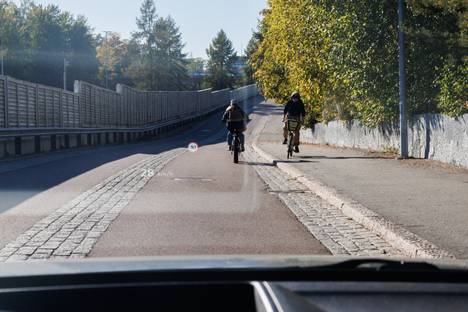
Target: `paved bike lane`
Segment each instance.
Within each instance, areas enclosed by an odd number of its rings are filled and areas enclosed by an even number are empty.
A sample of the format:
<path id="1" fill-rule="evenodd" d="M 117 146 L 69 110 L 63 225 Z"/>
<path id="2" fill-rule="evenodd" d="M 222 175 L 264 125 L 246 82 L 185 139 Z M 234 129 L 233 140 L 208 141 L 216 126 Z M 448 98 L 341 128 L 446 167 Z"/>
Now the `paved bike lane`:
<path id="1" fill-rule="evenodd" d="M 213 136 L 195 152 L 187 151 L 173 160 L 148 183 L 135 197 L 97 243 L 89 255 L 91 257 L 124 256 L 192 255 L 297 254 L 329 254 L 328 250 L 308 232 L 291 211 L 274 194 L 269 192 L 265 184 L 256 174 L 253 166 L 263 164 L 247 162 L 242 154 L 239 165 L 234 165 L 231 154 L 227 150 L 225 139 L 226 131 L 218 129 L 219 120 L 201 130 Z M 250 139 L 257 117 L 253 113 L 246 137 Z"/>
<path id="2" fill-rule="evenodd" d="M 288 163 L 305 175 L 322 182 L 341 194 L 358 202 L 392 222 L 412 232 L 461 258 L 468 258 L 468 244 L 465 239 L 468 235 L 468 171 L 424 160 L 397 161 L 392 157 L 355 150 L 302 144 L 300 153 L 290 160 L 286 159 L 286 146 L 281 144 L 282 137 L 281 108 L 270 103 L 261 107 L 269 118 L 260 134 L 256 145 L 279 161 Z"/>

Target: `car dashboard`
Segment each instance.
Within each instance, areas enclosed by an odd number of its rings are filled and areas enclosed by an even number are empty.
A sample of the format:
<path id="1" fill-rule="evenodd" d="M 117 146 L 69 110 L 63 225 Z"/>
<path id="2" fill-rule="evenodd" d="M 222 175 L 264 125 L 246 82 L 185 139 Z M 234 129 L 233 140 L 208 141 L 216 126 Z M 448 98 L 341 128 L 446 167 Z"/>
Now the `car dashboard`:
<path id="1" fill-rule="evenodd" d="M 403 311 L 465 311 L 468 304 L 468 274 L 463 270 L 436 270 L 422 267 L 406 270 L 396 267 L 389 269 L 322 265 L 311 267 L 292 265 L 273 266 L 269 265 L 237 266 L 232 261 L 224 266 L 219 264 L 212 266 L 206 263 L 200 266 L 190 261 L 166 266 L 160 262 L 155 266 L 152 261 L 136 262 L 126 261 L 125 263 L 100 261 L 96 262 L 15 264 L 10 268 L 7 263 L 0 266 L 0 311 L 190 311 Z"/>

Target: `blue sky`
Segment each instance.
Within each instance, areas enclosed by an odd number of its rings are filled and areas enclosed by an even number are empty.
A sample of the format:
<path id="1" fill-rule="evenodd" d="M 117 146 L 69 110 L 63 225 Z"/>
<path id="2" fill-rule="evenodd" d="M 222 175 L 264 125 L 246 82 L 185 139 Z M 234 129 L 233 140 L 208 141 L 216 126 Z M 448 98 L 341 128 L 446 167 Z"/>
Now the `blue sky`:
<path id="1" fill-rule="evenodd" d="M 205 50 L 219 29 L 224 29 L 238 51 L 246 47 L 251 35 L 251 30 L 255 28 L 259 17 L 259 12 L 266 7 L 266 0 L 155 0 L 156 6 L 160 16 L 171 15 L 179 26 L 182 33 L 183 39 L 186 44 L 185 51 L 195 57 L 206 57 Z M 140 0 L 36 0 L 35 3 L 46 4 L 57 4 L 62 10 L 66 10 L 76 15 L 82 15 L 86 16 L 91 26 L 98 32 L 109 30 L 118 32 L 125 38 L 129 37 L 131 32 L 136 30 L 135 19 L 139 14 Z M 21 0 L 15 0 L 17 4 Z"/>

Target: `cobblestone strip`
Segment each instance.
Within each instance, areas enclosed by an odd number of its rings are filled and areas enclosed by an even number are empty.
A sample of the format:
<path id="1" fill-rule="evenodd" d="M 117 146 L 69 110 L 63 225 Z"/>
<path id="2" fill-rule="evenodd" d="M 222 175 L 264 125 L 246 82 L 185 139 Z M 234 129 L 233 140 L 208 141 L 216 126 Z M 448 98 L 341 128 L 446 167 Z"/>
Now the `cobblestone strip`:
<path id="1" fill-rule="evenodd" d="M 185 151 L 185 149 L 176 149 L 147 158 L 124 170 L 108 178 L 80 195 L 34 225 L 15 240 L 0 250 L 0 261 L 38 260 L 53 259 L 84 258 L 90 252 L 94 245 L 109 226 L 117 217 L 124 207 L 128 205 L 131 200 L 148 182 L 158 172 L 173 159 Z"/>
<path id="2" fill-rule="evenodd" d="M 269 191 L 276 194 L 296 216 L 301 223 L 305 226 L 310 233 L 335 255 L 374 256 L 381 256 L 385 255 L 394 256 L 403 255 L 400 251 L 394 248 L 383 239 L 350 218 L 344 215 L 342 211 L 324 201 L 306 188 L 306 186 L 291 177 L 276 167 L 267 163 L 250 147 L 246 147 L 246 151 L 243 156 L 247 161 L 255 163 L 253 167 L 261 178 L 265 181 Z"/>

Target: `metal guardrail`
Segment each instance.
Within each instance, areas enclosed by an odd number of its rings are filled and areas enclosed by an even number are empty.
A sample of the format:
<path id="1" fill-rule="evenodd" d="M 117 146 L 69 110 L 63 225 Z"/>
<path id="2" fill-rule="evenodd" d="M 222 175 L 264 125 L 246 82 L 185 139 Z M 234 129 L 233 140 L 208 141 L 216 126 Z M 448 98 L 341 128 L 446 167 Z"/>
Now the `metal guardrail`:
<path id="1" fill-rule="evenodd" d="M 126 128 L 18 128 L 0 129 L 0 138 L 15 138 L 33 136 L 39 136 L 59 134 L 82 134 L 105 133 L 113 132 L 118 133 L 147 132 L 151 131 L 178 123 L 204 116 L 216 111 L 223 106 L 221 106 L 209 110 L 192 115 L 187 115 L 182 117 L 170 119 L 165 121 L 146 125 L 142 127 Z"/>
<path id="2" fill-rule="evenodd" d="M 197 91 L 179 92 L 143 92 L 120 84 L 115 92 L 83 82 L 75 82 L 75 92 L 69 92 L 0 75 L 0 159 L 77 147 L 129 142 L 157 135 L 193 121 L 227 106 L 230 99 L 245 100 L 258 94 L 256 86 L 252 85 L 230 91 L 226 89 L 212 92 L 210 89 Z"/>

